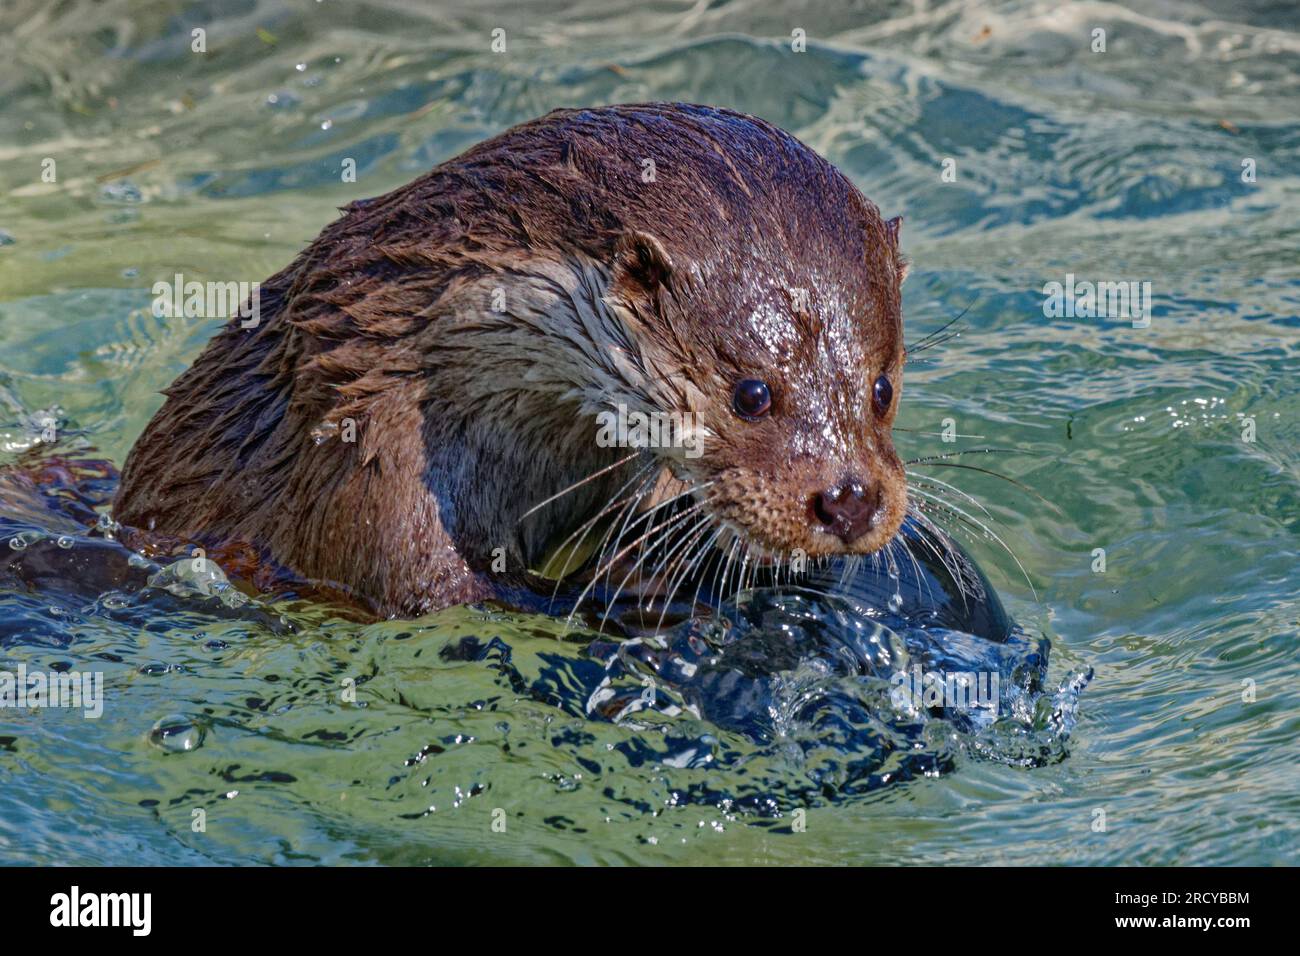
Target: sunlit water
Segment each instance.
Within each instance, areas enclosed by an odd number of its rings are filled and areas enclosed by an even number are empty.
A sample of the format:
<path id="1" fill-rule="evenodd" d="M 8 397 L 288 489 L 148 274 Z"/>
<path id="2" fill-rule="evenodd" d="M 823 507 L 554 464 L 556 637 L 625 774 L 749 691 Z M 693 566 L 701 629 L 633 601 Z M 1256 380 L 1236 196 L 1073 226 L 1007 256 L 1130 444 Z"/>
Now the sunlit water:
<path id="1" fill-rule="evenodd" d="M 756 113 L 790 130 L 841 167 L 886 213 L 906 216 L 906 319 L 913 342 L 965 309 L 962 336 L 921 354 L 908 371 L 898 440 L 907 458 L 987 446 L 1015 452 L 953 459 L 1002 472 L 1024 488 L 974 470 L 930 469 L 981 502 L 1010 552 L 979 534 L 962 538 L 1021 627 L 1009 644 L 844 625 L 846 611 L 797 593 L 760 596 L 719 629 L 685 627 L 627 645 L 491 608 L 460 608 L 417 621 L 358 625 L 304 602 L 226 609 L 207 581 L 159 579 L 153 592 L 69 603 L 41 593 L 0 592 L 0 669 L 102 671 L 104 713 L 0 710 L 0 861 L 47 862 L 1294 863 L 1300 724 L 1298 640 L 1300 257 L 1300 15 L 1277 4 L 1162 4 L 1141 15 L 1097 4 L 853 4 L 836 13 L 775 3 L 398 4 L 31 2 L 0 13 L 0 463 L 13 463 L 52 410 L 66 446 L 92 444 L 117 463 L 216 323 L 153 317 L 150 286 L 172 277 L 259 280 L 280 269 L 348 200 L 384 192 L 493 132 L 556 107 L 654 99 L 704 101 Z M 998 723 L 894 708 L 883 673 L 912 657 L 1002 670 L 1007 714 Z M 1082 279 L 1151 281 L 1155 313 L 1148 329 L 1117 318 L 1045 318 L 1043 285 Z M 190 53 L 192 28 L 207 28 L 207 55 Z M 357 183 L 340 181 L 345 158 L 357 161 Z M 807 52 L 790 51 L 794 29 L 807 31 Z M 506 30 L 506 53 L 489 50 L 496 27 Z M 1092 52 L 1093 28 L 1106 29 L 1106 52 Z"/>

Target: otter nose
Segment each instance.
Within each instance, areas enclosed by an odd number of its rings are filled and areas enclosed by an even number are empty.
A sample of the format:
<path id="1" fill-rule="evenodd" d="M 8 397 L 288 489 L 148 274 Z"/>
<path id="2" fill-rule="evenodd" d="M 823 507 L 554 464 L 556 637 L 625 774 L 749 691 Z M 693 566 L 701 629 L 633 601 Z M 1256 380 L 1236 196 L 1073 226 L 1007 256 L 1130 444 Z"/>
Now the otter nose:
<path id="1" fill-rule="evenodd" d="M 816 494 L 811 501 L 812 514 L 816 521 L 827 530 L 836 535 L 847 545 L 869 530 L 880 507 L 881 499 L 880 488 L 850 475 L 835 487 Z"/>

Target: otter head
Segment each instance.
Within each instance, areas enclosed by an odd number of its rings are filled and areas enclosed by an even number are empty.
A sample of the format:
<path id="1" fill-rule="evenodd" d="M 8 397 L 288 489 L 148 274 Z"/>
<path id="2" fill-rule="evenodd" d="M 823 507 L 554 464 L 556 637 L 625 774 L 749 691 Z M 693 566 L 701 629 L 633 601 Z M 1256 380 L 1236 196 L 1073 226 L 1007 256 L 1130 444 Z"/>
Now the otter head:
<path id="1" fill-rule="evenodd" d="M 884 548 L 899 530 L 907 506 L 906 478 L 891 435 L 902 389 L 904 353 L 899 290 L 907 269 L 898 247 L 901 218 L 887 221 L 834 170 L 819 181 L 751 195 L 746 216 L 718 215 L 716 245 L 701 255 L 687 243 L 676 244 L 670 222 L 657 231 L 630 230 L 617 243 L 613 281 L 606 299 L 628 325 L 653 376 L 646 387 L 656 411 L 682 423 L 676 447 L 657 448 L 672 472 L 720 525 L 719 545 L 740 538 L 756 561 L 839 554 L 869 554 Z"/>
<path id="2" fill-rule="evenodd" d="M 556 113 L 515 129 L 464 156 L 457 176 L 434 179 L 456 194 L 419 222 L 442 223 L 455 237 L 460 275 L 438 301 L 446 320 L 429 333 L 439 354 L 428 362 L 438 378 L 430 411 L 430 453 L 461 484 L 447 497 L 463 549 L 503 537 L 497 527 L 469 523 L 484 516 L 520 532 L 519 552 L 530 562 L 554 540 L 584 526 L 605 501 L 666 505 L 671 494 L 694 498 L 701 518 L 712 517 L 720 546 L 743 540 L 752 559 L 871 553 L 884 547 L 900 529 L 906 504 L 905 476 L 890 435 L 902 388 L 900 221 L 886 219 L 841 173 L 794 137 L 759 119 L 725 110 L 684 104 L 644 104 Z M 625 414 L 676 422 L 666 443 L 662 428 L 633 469 L 669 478 L 646 499 L 625 490 L 622 456 L 602 438 L 601 417 Z M 499 287 L 502 307 L 485 308 L 486 293 Z"/>

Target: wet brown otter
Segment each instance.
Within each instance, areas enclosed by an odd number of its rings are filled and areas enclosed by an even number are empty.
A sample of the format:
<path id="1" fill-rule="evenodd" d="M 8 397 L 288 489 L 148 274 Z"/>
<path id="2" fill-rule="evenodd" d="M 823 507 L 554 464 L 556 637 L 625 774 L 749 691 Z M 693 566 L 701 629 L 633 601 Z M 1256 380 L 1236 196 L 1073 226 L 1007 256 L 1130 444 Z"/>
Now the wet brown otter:
<path id="1" fill-rule="evenodd" d="M 338 588 L 382 615 L 405 616 L 493 596 L 506 578 L 492 571 L 536 568 L 555 541 L 593 522 L 636 476 L 653 480 L 635 503 L 640 512 L 673 499 L 692 503 L 695 541 L 780 554 L 871 554 L 891 541 L 904 517 L 907 485 L 890 436 L 902 380 L 899 220 L 886 221 L 842 174 L 794 138 L 762 120 L 725 110 L 676 103 L 556 111 L 489 140 L 384 197 L 353 203 L 290 266 L 263 284 L 258 326 L 232 320 L 176 382 L 127 459 L 113 513 L 141 541 L 159 532 L 212 549 L 252 548 L 305 579 Z M 635 453 L 597 442 L 597 414 L 619 408 L 690 416 L 702 454 L 691 458 L 672 446 Z"/>

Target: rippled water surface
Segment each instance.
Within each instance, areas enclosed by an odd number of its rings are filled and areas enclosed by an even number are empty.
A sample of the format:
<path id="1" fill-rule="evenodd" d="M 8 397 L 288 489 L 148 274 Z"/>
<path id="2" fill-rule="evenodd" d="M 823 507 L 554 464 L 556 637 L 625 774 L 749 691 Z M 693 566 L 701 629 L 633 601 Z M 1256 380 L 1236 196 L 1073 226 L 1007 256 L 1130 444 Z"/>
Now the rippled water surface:
<path id="1" fill-rule="evenodd" d="M 1013 453 L 955 458 L 1017 480 L 951 467 L 927 472 L 978 499 L 1025 571 L 991 538 L 963 537 L 1020 627 L 1008 645 L 933 630 L 906 638 L 797 592 L 759 596 L 720 630 L 684 627 L 626 645 L 495 608 L 459 608 L 416 621 L 358 625 L 303 601 L 228 609 L 205 580 L 165 578 L 151 592 L 76 599 L 11 587 L 0 592 L 0 670 L 103 672 L 104 714 L 0 709 L 0 862 L 1293 863 L 1298 823 L 1300 409 L 1300 12 L 1277 3 L 1149 3 L 1139 12 L 1087 3 L 365 3 L 18 2 L 0 14 L 0 466 L 37 442 L 44 411 L 58 420 L 64 450 L 92 446 L 117 463 L 217 323 L 152 316 L 150 286 L 160 279 L 260 280 L 281 268 L 350 199 L 383 193 L 488 135 L 555 107 L 660 99 L 715 103 L 757 114 L 791 131 L 842 168 L 887 214 L 905 215 L 905 318 L 914 341 L 966 309 L 959 337 L 920 354 L 909 370 L 898 439 L 907 458 L 992 446 Z M 960 661 L 1001 671 L 1008 716 L 996 722 L 894 712 L 881 673 L 903 659 Z M 1151 282 L 1153 321 L 1044 316 L 1043 285 L 1066 279 Z M 55 537 L 86 527 L 53 523 L 32 530 Z M 207 54 L 190 52 L 193 28 L 206 28 Z M 344 158 L 356 160 L 357 183 L 339 181 Z M 792 30 L 806 30 L 807 52 L 791 52 Z M 505 29 L 506 52 L 490 51 L 493 28 Z"/>

